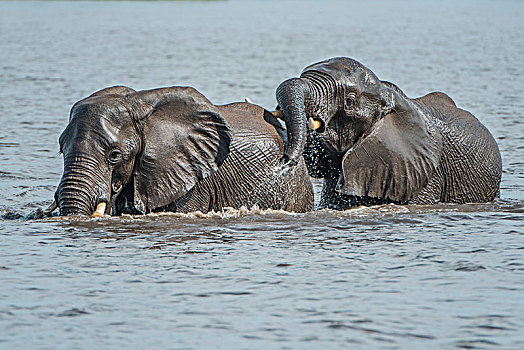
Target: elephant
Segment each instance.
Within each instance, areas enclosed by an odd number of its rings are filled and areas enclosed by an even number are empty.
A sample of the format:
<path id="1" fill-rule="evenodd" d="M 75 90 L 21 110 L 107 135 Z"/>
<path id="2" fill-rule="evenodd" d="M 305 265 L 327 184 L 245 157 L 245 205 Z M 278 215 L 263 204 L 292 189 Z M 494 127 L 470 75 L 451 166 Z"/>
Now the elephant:
<path id="1" fill-rule="evenodd" d="M 280 209 L 293 212 L 305 212 L 313 209 L 313 188 L 304 162 L 300 160 L 296 169 L 284 171 L 278 164 L 285 148 L 286 131 L 273 114 L 259 106 L 243 102 L 215 106 L 203 95 L 192 87 L 170 87 L 139 91 L 123 86 L 113 86 L 96 92 L 74 104 L 71 109 L 68 124 L 58 139 L 64 162 L 63 174 L 55 194 L 55 202 L 46 211 L 46 215 L 58 208 L 61 216 L 68 215 L 101 216 L 126 214 L 137 215 L 163 211 L 177 212 L 220 211 L 225 208 L 256 207 L 263 209 Z"/>
<path id="2" fill-rule="evenodd" d="M 381 80 L 369 69 L 354 59 L 343 57 L 336 57 L 310 65 L 304 69 L 299 78 L 291 78 L 281 83 L 276 90 L 277 108 L 287 127 L 288 143 L 280 163 L 293 167 L 304 156 L 310 176 L 324 179 L 319 207 L 343 210 L 354 206 L 390 203 L 401 204 L 476 203 L 490 202 L 498 197 L 502 171 L 501 158 L 497 144 L 488 130 L 470 113 L 457 107 L 454 101 L 443 92 L 432 92 L 422 97 L 410 99 L 395 84 Z"/>

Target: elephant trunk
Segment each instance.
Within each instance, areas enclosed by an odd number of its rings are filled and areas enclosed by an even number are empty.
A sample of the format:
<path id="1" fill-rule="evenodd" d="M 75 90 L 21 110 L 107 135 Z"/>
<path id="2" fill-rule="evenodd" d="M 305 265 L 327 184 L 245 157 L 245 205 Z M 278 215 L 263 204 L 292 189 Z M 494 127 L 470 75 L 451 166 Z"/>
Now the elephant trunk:
<path id="1" fill-rule="evenodd" d="M 65 165 L 64 174 L 61 180 L 55 195 L 59 210 L 61 216 L 70 215 L 82 215 L 91 216 L 98 208 L 98 203 L 108 203 L 108 196 L 103 194 L 109 192 L 104 189 L 107 180 L 97 171 L 92 167 L 88 167 L 74 163 L 70 163 Z"/>
<path id="2" fill-rule="evenodd" d="M 287 143 L 281 163 L 293 165 L 297 164 L 298 160 L 301 156 L 305 146 L 307 138 L 307 120 L 305 108 L 305 104 L 310 94 L 310 87 L 305 81 L 299 78 L 292 78 L 281 83 L 277 89 L 276 96 L 278 103 L 283 115 L 287 130 Z"/>

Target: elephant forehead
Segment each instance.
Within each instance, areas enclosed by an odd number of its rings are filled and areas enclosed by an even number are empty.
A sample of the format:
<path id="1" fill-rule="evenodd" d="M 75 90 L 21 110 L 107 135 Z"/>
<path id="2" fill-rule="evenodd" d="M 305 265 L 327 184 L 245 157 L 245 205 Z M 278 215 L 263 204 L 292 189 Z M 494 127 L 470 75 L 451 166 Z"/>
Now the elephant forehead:
<path id="1" fill-rule="evenodd" d="M 340 84 L 347 86 L 354 86 L 360 90 L 364 90 L 368 92 L 378 92 L 379 91 L 378 87 L 380 82 L 377 76 L 369 69 L 357 61 L 347 58 L 334 58 L 314 64 L 306 68 L 303 73 L 314 71 L 319 72 L 322 74 L 327 74 L 336 80 Z"/>
<path id="2" fill-rule="evenodd" d="M 118 140 L 122 138 L 121 137 L 120 135 L 124 129 L 123 130 L 122 125 L 115 125 L 111 119 L 104 116 L 100 116 L 102 117 L 99 120 L 99 125 L 100 129 L 105 137 L 107 137 L 108 141 L 113 142 L 118 142 Z"/>
<path id="3" fill-rule="evenodd" d="M 78 118 L 85 119 L 91 119 L 96 120 L 97 118 L 104 117 L 111 120 L 112 123 L 120 123 L 129 118 L 129 108 L 127 108 L 122 98 L 110 98 L 104 96 L 100 97 L 93 97 L 82 101 L 74 105 L 71 111 L 70 119 Z"/>
<path id="4" fill-rule="evenodd" d="M 122 134 L 133 129 L 132 121 L 126 108 L 113 104 L 98 104 L 84 104 L 75 107 L 71 114 L 71 119 L 68 127 L 73 133 L 72 137 L 87 137 L 92 138 L 97 137 L 101 137 L 110 142 L 117 142 L 122 138 Z"/>
<path id="5" fill-rule="evenodd" d="M 92 102 L 85 102 L 74 106 L 71 112 L 71 119 L 76 118 L 96 120 L 98 119 L 105 118 L 114 125 L 120 125 L 129 123 L 130 113 L 130 107 L 126 106 L 125 102 L 121 99 L 94 98 Z"/>

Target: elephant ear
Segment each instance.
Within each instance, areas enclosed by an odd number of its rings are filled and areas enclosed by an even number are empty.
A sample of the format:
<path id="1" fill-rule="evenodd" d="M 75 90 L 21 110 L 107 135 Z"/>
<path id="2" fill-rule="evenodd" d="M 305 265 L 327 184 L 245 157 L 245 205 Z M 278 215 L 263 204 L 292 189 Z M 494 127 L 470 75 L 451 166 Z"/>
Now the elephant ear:
<path id="1" fill-rule="evenodd" d="M 406 203 L 421 191 L 428 182 L 438 166 L 442 147 L 442 139 L 432 123 L 411 103 L 405 100 L 403 96 L 394 93 L 396 105 L 390 112 L 377 122 L 369 134 L 358 141 L 345 155 L 342 160 L 343 178 L 338 186 L 341 192 L 349 195 L 388 199 L 395 202 Z"/>
<path id="2" fill-rule="evenodd" d="M 215 107 L 206 98 L 193 88 L 174 87 L 147 91 L 137 93 L 139 100 L 143 100 L 151 109 L 149 114 L 145 119 L 140 121 L 143 129 L 142 151 L 134 170 L 135 201 L 135 208 L 143 212 L 148 212 L 156 208 L 170 204 L 192 189 L 197 183 L 217 170 L 229 153 L 229 149 L 232 133 L 228 125 Z"/>

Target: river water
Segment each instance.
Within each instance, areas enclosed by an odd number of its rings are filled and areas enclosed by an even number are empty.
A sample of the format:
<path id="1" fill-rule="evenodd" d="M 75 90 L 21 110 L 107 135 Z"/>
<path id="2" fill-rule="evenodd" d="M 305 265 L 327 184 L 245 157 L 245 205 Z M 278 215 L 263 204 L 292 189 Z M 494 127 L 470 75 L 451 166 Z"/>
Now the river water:
<path id="1" fill-rule="evenodd" d="M 523 132 L 524 88 L 524 2 L 518 1 L 282 1 L 208 2 L 0 2 L 0 254 L 0 349 L 172 348 L 177 349 L 321 349 L 524 348 Z M 499 201 L 479 205 L 403 206 L 390 205 L 336 212 L 327 210 L 303 214 L 234 210 L 223 213 L 110 218 L 27 220 L 34 211 L 50 204 L 63 167 L 56 140 L 67 122 L 70 105 L 96 90 L 120 83 L 139 90 L 172 85 L 192 85 L 217 104 L 249 99 L 270 109 L 275 107 L 274 91 L 280 82 L 299 73 L 308 64 L 334 56 L 351 56 L 368 66 L 382 79 L 392 81 L 413 98 L 438 89 L 451 95 L 459 106 L 473 112 L 492 132 L 500 146 L 504 170 Z"/>

